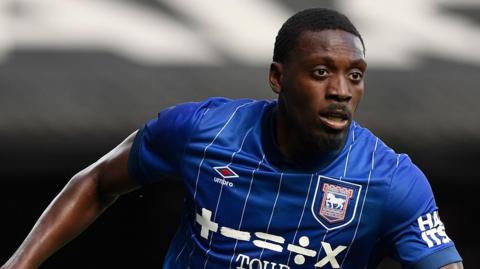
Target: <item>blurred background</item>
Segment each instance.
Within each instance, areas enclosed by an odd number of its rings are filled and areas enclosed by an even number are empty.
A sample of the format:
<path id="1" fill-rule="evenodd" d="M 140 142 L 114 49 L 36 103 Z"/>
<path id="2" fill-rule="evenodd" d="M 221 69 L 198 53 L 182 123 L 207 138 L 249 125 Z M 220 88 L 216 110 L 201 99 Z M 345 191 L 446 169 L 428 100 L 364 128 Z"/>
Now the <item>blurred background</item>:
<path id="1" fill-rule="evenodd" d="M 480 70 L 480 0 L 411 0 L 395 1 L 349 0 L 322 1 L 316 0 L 81 0 L 0 0 L 0 263 L 4 262 L 20 244 L 43 210 L 74 174 L 103 155 L 164 108 L 176 103 L 218 96 L 275 99 L 267 83 L 267 73 L 276 33 L 285 19 L 296 11 L 309 7 L 329 7 L 338 9 L 349 16 L 362 34 L 366 43 L 369 66 L 365 96 L 357 118 L 360 124 L 371 129 L 398 152 L 408 153 L 429 178 L 450 237 L 454 240 L 467 268 L 480 266 L 478 234 L 473 217 L 479 207 L 475 197 L 479 194 L 480 130 L 479 82 Z M 179 220 L 183 192 L 180 184 L 172 182 L 160 186 L 156 185 L 125 195 L 89 229 L 48 261 L 42 268 L 160 268 L 165 250 Z M 399 268 L 387 260 L 381 268 Z"/>

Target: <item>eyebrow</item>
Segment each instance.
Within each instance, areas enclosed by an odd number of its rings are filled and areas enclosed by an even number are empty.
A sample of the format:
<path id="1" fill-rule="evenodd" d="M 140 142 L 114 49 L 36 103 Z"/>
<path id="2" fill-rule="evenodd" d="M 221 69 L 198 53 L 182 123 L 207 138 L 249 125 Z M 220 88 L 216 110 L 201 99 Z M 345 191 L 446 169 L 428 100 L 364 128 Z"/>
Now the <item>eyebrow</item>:
<path id="1" fill-rule="evenodd" d="M 353 66 L 360 66 L 365 67 L 367 66 L 367 62 L 363 59 L 362 58 L 354 60 L 351 64 Z"/>
<path id="2" fill-rule="evenodd" d="M 350 66 L 361 66 L 365 68 L 367 65 L 366 61 L 362 58 L 360 58 L 353 60 L 350 64 Z M 333 66 L 335 66 L 335 62 L 332 57 L 326 56 L 322 56 L 318 58 L 320 59 L 328 65 Z"/>

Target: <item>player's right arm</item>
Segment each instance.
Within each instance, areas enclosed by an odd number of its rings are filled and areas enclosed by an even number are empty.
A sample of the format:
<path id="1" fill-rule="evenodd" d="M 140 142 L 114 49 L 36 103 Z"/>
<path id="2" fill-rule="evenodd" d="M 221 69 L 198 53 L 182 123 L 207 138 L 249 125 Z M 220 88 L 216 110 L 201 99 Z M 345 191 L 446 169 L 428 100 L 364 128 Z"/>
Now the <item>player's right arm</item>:
<path id="1" fill-rule="evenodd" d="M 180 170 L 183 163 L 183 153 L 191 134 L 209 107 L 213 107 L 229 100 L 220 98 L 214 98 L 196 103 L 186 103 L 165 109 L 159 113 L 157 118 L 153 119 L 137 132 L 132 134 L 118 146 L 99 160 L 74 176 L 43 213 L 28 236 L 19 248 L 9 260 L 1 269 L 25 269 L 36 268 L 57 250 L 89 226 L 100 214 L 122 194 L 135 189 L 141 185 L 160 181 L 165 175 L 174 176 L 181 176 Z"/>
<path id="2" fill-rule="evenodd" d="M 13 255 L 0 269 L 27 269 L 36 268 L 56 251 L 84 230 L 110 205 L 122 194 L 134 190 L 140 186 L 129 176 L 128 167 L 128 159 L 130 150 L 137 132 L 135 132 L 115 148 L 96 162 L 75 175 L 46 209 L 36 223 L 24 241 Z"/>

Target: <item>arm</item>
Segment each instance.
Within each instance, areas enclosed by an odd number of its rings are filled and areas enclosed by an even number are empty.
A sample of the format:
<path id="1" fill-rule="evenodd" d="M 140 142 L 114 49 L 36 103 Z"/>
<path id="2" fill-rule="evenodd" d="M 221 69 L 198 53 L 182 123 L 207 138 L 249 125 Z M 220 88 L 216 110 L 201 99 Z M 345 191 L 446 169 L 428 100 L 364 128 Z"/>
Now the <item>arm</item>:
<path id="1" fill-rule="evenodd" d="M 442 267 L 439 269 L 463 269 L 463 263 L 459 262 L 459 263 L 450 264 Z"/>
<path id="2" fill-rule="evenodd" d="M 407 267 L 427 269 L 440 268 L 444 268 L 451 269 L 460 268 L 462 259 L 457 250 L 453 241 L 448 237 L 444 223 L 440 219 L 432 190 L 425 176 L 411 161 L 406 155 L 401 155 L 395 172 L 392 177 L 389 195 L 386 201 L 384 210 L 385 218 L 384 234 L 386 239 L 387 244 L 392 250 L 392 256 Z"/>
<path id="3" fill-rule="evenodd" d="M 84 230 L 110 205 L 122 194 L 138 188 L 138 184 L 128 177 L 128 157 L 136 132 L 134 132 L 123 142 L 99 160 L 74 176 L 55 199 L 51 203 L 43 213 L 31 231 L 18 249 L 1 269 L 26 268 L 36 268 L 56 251 Z"/>

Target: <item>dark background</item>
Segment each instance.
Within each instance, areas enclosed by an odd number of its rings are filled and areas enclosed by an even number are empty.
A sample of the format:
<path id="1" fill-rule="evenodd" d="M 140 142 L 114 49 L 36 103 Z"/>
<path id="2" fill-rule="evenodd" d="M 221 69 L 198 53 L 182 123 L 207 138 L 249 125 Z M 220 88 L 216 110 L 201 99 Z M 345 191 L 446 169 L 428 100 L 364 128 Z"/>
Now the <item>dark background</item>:
<path id="1" fill-rule="evenodd" d="M 0 184 L 0 263 L 6 260 L 20 244 L 44 209 L 72 176 L 107 152 L 163 108 L 179 102 L 198 100 L 211 96 L 274 98 L 266 81 L 268 64 L 246 63 L 222 53 L 223 63 L 213 65 L 184 62 L 178 63 L 166 62 L 144 63 L 130 59 L 102 47 L 72 48 L 19 43 L 4 51 L 5 56 L 0 63 Z M 480 52 L 471 50 L 472 59 L 441 57 L 442 53 L 429 53 L 424 50 L 414 53 L 417 64 L 403 65 L 377 63 L 374 58 L 367 75 L 366 95 L 359 109 L 358 122 L 370 129 L 398 152 L 406 152 L 429 178 L 449 236 L 454 240 L 467 268 L 474 268 L 480 264 L 477 229 L 473 217 L 479 208 L 475 199 L 480 189 L 478 172 L 480 148 L 480 109 L 478 104 L 480 64 L 476 62 Z M 172 181 L 161 185 L 153 185 L 123 196 L 83 234 L 52 257 L 42 268 L 159 268 L 168 243 L 178 223 L 183 197 L 182 184 Z M 477 26 L 480 21 L 480 5 L 474 4 L 443 7 L 444 11 Z M 189 25 L 190 21 L 163 2 L 146 0 L 125 2 L 147 9 L 172 15 L 180 22 Z M 4 12 L 20 20 L 32 1 L 11 1 L 11 6 L 3 3 Z M 318 1 L 285 1 L 273 1 L 289 13 L 310 6 L 318 6 Z M 344 8 L 350 1 L 339 1 L 341 5 L 323 0 L 322 6 Z M 397 268 L 388 262 L 383 268 Z M 9 33 L 15 33 L 13 22 Z M 367 41 L 367 60 L 370 46 Z M 344 10 L 348 15 L 354 11 Z"/>

